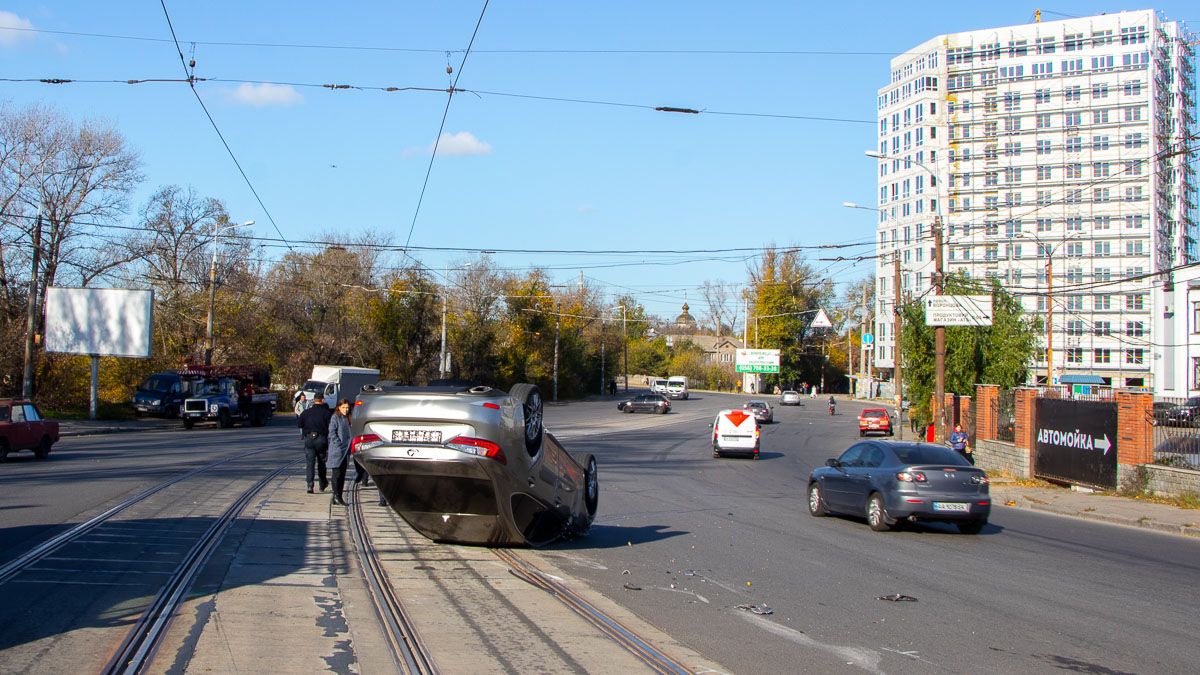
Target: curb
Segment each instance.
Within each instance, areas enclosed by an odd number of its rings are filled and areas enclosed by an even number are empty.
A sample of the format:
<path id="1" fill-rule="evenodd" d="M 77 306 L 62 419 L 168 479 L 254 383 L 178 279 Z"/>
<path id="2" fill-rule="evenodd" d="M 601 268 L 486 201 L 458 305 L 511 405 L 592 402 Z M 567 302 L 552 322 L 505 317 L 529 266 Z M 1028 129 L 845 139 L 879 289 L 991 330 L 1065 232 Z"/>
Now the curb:
<path id="1" fill-rule="evenodd" d="M 129 427 L 108 426 L 104 427 L 97 427 L 89 429 L 82 429 L 62 431 L 60 427 L 60 438 L 102 435 L 116 433 L 141 432 L 152 431 L 175 431 L 176 427 L 157 426 L 155 427 Z"/>
<path id="2" fill-rule="evenodd" d="M 1068 510 L 1020 499 L 1020 494 L 1017 499 L 1011 500 L 1016 502 L 1012 507 L 1006 504 L 998 504 L 1006 507 L 1037 511 L 1061 516 L 1072 517 L 1144 529 L 1148 529 L 1165 533 L 1194 538 L 1200 538 L 1200 526 L 1195 525 L 1163 523 L 1147 518 L 1136 519 L 1097 512 L 1085 512 Z"/>

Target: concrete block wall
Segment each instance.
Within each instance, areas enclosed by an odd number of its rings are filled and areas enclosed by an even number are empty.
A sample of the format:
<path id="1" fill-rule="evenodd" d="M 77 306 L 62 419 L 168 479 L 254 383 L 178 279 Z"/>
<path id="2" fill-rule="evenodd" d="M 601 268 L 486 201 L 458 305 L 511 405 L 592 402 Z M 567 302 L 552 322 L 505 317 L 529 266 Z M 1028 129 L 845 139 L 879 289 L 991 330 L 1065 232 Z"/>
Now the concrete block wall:
<path id="1" fill-rule="evenodd" d="M 1002 471 L 1015 477 L 1028 478 L 1032 476 L 1029 451 L 1025 449 L 1019 449 L 1012 443 L 990 439 L 978 439 L 974 448 L 975 464 L 986 471 Z"/>
<path id="2" fill-rule="evenodd" d="M 1145 468 L 1149 474 L 1148 490 L 1151 494 L 1163 496 L 1179 496 L 1185 494 L 1200 495 L 1200 471 L 1152 464 L 1146 464 Z"/>

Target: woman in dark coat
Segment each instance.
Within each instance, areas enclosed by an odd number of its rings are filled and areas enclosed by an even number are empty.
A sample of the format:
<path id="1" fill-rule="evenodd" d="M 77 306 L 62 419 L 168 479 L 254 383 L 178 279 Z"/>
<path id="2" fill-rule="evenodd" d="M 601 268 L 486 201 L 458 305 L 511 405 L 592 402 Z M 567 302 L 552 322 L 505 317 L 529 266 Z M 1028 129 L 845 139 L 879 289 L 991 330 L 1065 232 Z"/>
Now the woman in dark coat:
<path id="1" fill-rule="evenodd" d="M 332 503 L 338 505 L 346 505 L 343 496 L 347 466 L 350 454 L 351 434 L 349 419 L 351 404 L 348 400 L 342 399 L 338 403 L 330 420 L 328 434 L 327 467 L 332 470 L 331 482 L 333 487 Z"/>

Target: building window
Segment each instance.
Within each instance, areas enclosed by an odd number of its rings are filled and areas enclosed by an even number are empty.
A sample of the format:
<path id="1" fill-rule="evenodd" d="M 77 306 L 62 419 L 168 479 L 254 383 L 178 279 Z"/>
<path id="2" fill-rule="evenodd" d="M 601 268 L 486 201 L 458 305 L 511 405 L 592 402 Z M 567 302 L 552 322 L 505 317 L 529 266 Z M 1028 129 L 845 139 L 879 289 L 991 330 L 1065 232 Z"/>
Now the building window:
<path id="1" fill-rule="evenodd" d="M 1111 335 L 1111 321 L 1096 321 L 1093 325 L 1093 332 L 1095 336 L 1103 337 Z"/>
<path id="2" fill-rule="evenodd" d="M 1191 332 L 1194 334 L 1200 333 L 1200 302 L 1193 302 L 1193 312 Z"/>
<path id="3" fill-rule="evenodd" d="M 1142 365 L 1144 362 L 1144 349 L 1125 349 L 1125 363 L 1133 365 Z"/>
<path id="4" fill-rule="evenodd" d="M 1068 348 L 1066 351 L 1066 362 L 1069 364 L 1081 364 L 1083 360 L 1082 357 L 1083 352 L 1082 348 Z"/>
<path id="5" fill-rule="evenodd" d="M 1111 349 L 1103 348 L 1094 350 L 1094 364 L 1111 364 Z"/>
<path id="6" fill-rule="evenodd" d="M 1069 320 L 1066 325 L 1066 335 L 1070 337 L 1080 337 L 1084 335 L 1084 331 L 1083 322 L 1080 320 Z"/>
<path id="7" fill-rule="evenodd" d="M 1111 309 L 1111 295 L 1104 294 L 1094 295 L 1094 304 L 1096 310 L 1107 310 Z"/>
<path id="8" fill-rule="evenodd" d="M 1192 390 L 1200 389 L 1200 357 L 1192 357 L 1192 367 L 1193 371 L 1192 384 Z"/>
<path id="9" fill-rule="evenodd" d="M 1126 321 L 1126 334 L 1131 337 L 1139 337 L 1143 336 L 1145 332 L 1144 323 L 1143 321 Z"/>

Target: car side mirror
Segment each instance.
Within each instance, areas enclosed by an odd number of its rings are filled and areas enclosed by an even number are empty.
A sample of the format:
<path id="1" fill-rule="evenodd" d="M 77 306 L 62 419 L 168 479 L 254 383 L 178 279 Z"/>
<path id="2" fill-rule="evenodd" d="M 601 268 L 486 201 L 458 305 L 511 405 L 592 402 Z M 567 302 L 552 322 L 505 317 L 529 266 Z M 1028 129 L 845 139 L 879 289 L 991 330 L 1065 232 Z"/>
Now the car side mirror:
<path id="1" fill-rule="evenodd" d="M 830 467 L 837 468 L 841 468 L 841 463 L 838 459 L 830 458 L 825 461 L 825 465 Z"/>

